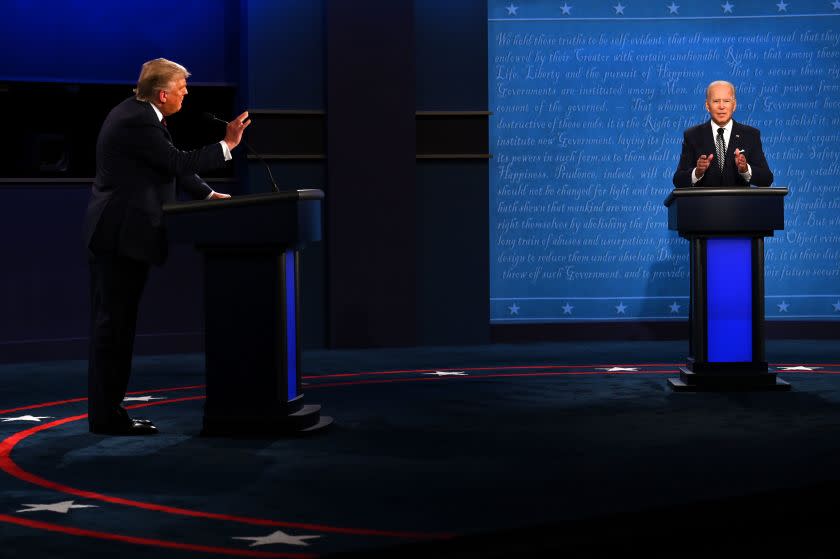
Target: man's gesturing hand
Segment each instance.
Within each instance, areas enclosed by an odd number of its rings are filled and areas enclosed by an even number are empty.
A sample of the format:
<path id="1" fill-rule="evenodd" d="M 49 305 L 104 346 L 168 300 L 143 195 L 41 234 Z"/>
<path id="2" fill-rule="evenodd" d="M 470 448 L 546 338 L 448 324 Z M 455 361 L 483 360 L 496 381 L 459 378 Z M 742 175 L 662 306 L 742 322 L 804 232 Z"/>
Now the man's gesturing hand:
<path id="1" fill-rule="evenodd" d="M 696 163 L 695 173 L 698 178 L 702 177 L 705 173 L 714 157 L 714 153 L 707 155 L 701 155 L 698 159 Z"/>
<path id="2" fill-rule="evenodd" d="M 737 166 L 739 173 L 746 173 L 748 170 L 748 165 L 744 154 L 745 152 L 744 150 L 736 149 L 734 153 L 735 155 L 735 162 Z"/>
<path id="3" fill-rule="evenodd" d="M 226 132 L 224 140 L 230 150 L 234 149 L 241 141 L 244 130 L 246 128 L 251 124 L 247 111 L 245 111 L 227 124 Z"/>

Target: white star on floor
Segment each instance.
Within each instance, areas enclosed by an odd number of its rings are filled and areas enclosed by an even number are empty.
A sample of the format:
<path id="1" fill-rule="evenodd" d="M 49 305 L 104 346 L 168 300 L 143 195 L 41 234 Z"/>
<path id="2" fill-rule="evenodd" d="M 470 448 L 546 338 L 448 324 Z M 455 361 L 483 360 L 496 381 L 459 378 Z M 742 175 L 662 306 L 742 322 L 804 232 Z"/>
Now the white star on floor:
<path id="1" fill-rule="evenodd" d="M 622 303 L 624 302 L 620 302 L 619 305 L 615 306 L 617 314 L 627 314 L 625 313 L 627 306 Z"/>
<path id="2" fill-rule="evenodd" d="M 823 368 L 822 367 L 818 367 L 796 366 L 792 367 L 780 367 L 777 369 L 784 371 L 812 371 Z"/>
<path id="3" fill-rule="evenodd" d="M 572 6 L 570 6 L 566 3 L 564 1 L 564 5 L 560 7 L 562 15 L 571 15 L 571 12 Z"/>
<path id="4" fill-rule="evenodd" d="M 573 306 L 568 303 L 567 303 L 562 307 L 563 311 L 563 314 L 567 314 L 571 315 L 574 308 L 574 306 Z"/>
<path id="5" fill-rule="evenodd" d="M 623 6 L 620 2 L 615 6 L 612 7 L 615 11 L 615 15 L 624 15 L 624 10 L 627 6 Z"/>
<path id="6" fill-rule="evenodd" d="M 833 306 L 834 311 L 836 311 L 840 312 L 840 301 L 839 299 L 836 303 L 832 304 Z"/>
<path id="7" fill-rule="evenodd" d="M 160 400 L 167 399 L 164 397 L 157 397 L 146 395 L 148 396 L 126 397 L 123 400 L 123 402 L 138 401 L 144 402 L 148 402 L 151 400 Z"/>
<path id="8" fill-rule="evenodd" d="M 779 12 L 783 12 L 781 11 L 787 12 L 787 8 L 788 4 L 783 1 L 785 0 L 781 0 L 777 5 L 778 9 Z"/>
<path id="9" fill-rule="evenodd" d="M 516 16 L 517 14 L 518 7 L 511 3 L 510 5 L 506 7 L 509 16 L 510 15 Z"/>
<path id="10" fill-rule="evenodd" d="M 53 416 L 39 416 L 25 415 L 23 416 L 3 418 L 2 419 L 3 422 L 25 421 L 32 422 L 41 422 L 42 419 L 53 418 Z"/>
<path id="11" fill-rule="evenodd" d="M 633 367 L 612 367 L 610 368 L 598 368 L 599 370 L 603 370 L 607 372 L 618 372 L 622 371 L 633 372 L 637 372 L 639 368 Z"/>
<path id="12" fill-rule="evenodd" d="M 423 373 L 428 375 L 443 376 L 469 376 L 465 372 L 461 371 L 434 371 L 436 372 Z"/>
<path id="13" fill-rule="evenodd" d="M 510 315 L 514 315 L 514 314 L 518 315 L 520 307 L 515 303 L 507 308 L 510 310 Z"/>
<path id="14" fill-rule="evenodd" d="M 680 305 L 674 301 L 670 306 L 669 304 L 670 312 L 673 313 L 678 313 L 681 307 L 681 305 Z"/>
<path id="15" fill-rule="evenodd" d="M 777 304 L 777 306 L 779 310 L 779 312 L 787 312 L 790 305 L 784 301 L 781 303 Z"/>
<path id="16" fill-rule="evenodd" d="M 727 0 L 726 4 L 721 4 L 722 9 L 723 7 L 724 13 L 733 13 L 733 11 L 732 11 L 735 6 L 736 5 L 732 4 Z"/>
<path id="17" fill-rule="evenodd" d="M 22 506 L 31 507 L 26 509 L 17 510 L 16 513 L 31 512 L 46 511 L 67 514 L 70 509 L 89 508 L 97 508 L 97 505 L 78 505 L 72 500 L 49 504 L 22 504 Z"/>
<path id="18" fill-rule="evenodd" d="M 302 546 L 308 546 L 305 540 L 319 538 L 322 536 L 316 535 L 310 535 L 294 536 L 278 530 L 268 535 L 261 537 L 232 537 L 232 539 L 245 540 L 249 540 L 253 542 L 248 546 L 251 547 L 274 544 L 282 544 Z"/>
<path id="19" fill-rule="evenodd" d="M 678 11 L 680 7 L 681 6 L 677 5 L 672 1 L 671 5 L 666 6 L 669 10 L 669 15 L 676 14 L 680 13 Z"/>

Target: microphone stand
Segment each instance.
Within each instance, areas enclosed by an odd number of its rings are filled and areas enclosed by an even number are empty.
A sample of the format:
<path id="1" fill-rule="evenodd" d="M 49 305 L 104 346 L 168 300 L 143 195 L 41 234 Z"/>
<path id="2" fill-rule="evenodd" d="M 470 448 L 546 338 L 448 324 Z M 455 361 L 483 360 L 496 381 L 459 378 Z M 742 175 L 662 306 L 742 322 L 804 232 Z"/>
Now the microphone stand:
<path id="1" fill-rule="evenodd" d="M 269 164 L 266 161 L 260 154 L 253 149 L 243 137 L 241 143 L 245 145 L 246 149 L 252 154 L 264 165 L 275 193 L 279 193 L 280 191 L 271 171 Z M 211 113 L 205 113 L 205 116 L 213 120 L 225 124 L 227 127 L 228 122 Z"/>

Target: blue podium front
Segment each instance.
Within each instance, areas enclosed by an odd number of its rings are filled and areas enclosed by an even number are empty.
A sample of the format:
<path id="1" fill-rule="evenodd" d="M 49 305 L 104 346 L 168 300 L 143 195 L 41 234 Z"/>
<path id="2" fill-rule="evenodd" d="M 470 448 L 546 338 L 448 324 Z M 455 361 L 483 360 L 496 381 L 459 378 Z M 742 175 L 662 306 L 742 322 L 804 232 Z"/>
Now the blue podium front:
<path id="1" fill-rule="evenodd" d="M 789 191 L 785 188 L 755 188 L 734 187 L 675 189 L 665 201 L 668 211 L 669 229 L 675 230 L 690 243 L 691 287 L 689 313 L 689 356 L 679 378 L 668 379 L 669 385 L 676 391 L 789 390 L 791 386 L 769 369 L 765 354 L 764 282 L 764 238 L 784 228 L 784 197 Z"/>

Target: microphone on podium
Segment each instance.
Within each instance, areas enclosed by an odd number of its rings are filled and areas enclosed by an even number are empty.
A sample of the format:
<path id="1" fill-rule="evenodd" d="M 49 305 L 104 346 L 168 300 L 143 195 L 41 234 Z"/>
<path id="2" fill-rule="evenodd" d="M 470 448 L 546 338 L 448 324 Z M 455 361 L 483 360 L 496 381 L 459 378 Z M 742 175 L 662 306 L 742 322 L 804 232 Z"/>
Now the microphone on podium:
<path id="1" fill-rule="evenodd" d="M 265 167 L 274 191 L 275 193 L 280 191 L 274 178 L 269 165 L 264 158 L 251 147 L 243 137 L 241 141 L 245 146 Z M 215 121 L 223 124 L 227 127 L 228 122 L 212 113 L 206 112 L 203 115 L 205 119 Z"/>

